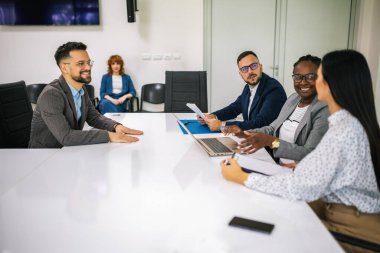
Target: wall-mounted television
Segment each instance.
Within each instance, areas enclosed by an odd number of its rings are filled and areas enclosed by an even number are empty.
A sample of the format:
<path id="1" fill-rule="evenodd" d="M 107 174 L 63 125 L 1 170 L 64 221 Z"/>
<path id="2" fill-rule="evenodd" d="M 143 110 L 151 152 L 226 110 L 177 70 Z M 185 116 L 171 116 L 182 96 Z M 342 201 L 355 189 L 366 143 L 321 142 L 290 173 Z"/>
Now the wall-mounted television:
<path id="1" fill-rule="evenodd" d="M 0 25 L 99 25 L 99 0 L 0 0 Z"/>

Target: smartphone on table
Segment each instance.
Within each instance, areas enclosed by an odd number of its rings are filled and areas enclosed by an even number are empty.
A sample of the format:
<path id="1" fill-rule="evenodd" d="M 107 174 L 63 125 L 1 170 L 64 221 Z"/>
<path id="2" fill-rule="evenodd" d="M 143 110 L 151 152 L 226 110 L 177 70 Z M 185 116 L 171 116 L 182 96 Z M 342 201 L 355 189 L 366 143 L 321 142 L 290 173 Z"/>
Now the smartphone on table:
<path id="1" fill-rule="evenodd" d="M 229 223 L 230 226 L 232 226 L 246 229 L 256 231 L 265 233 L 269 234 L 273 231 L 274 227 L 274 224 L 267 223 L 244 218 L 235 216 Z"/>

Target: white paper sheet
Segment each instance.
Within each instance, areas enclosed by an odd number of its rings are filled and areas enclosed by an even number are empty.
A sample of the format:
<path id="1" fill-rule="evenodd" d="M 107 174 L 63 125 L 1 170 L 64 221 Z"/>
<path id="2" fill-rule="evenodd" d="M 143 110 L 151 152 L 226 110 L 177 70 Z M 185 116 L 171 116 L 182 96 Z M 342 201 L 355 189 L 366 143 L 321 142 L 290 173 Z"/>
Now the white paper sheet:
<path id="1" fill-rule="evenodd" d="M 239 165 L 247 170 L 254 172 L 258 172 L 267 175 L 274 175 L 284 173 L 291 173 L 292 171 L 291 169 L 283 167 L 279 165 L 272 163 L 260 160 L 244 155 L 243 155 L 236 153 L 234 157 L 237 161 Z"/>
<path id="2" fill-rule="evenodd" d="M 192 103 L 187 103 L 186 105 L 200 117 L 204 119 L 205 117 L 205 116 L 197 106 L 196 104 Z"/>

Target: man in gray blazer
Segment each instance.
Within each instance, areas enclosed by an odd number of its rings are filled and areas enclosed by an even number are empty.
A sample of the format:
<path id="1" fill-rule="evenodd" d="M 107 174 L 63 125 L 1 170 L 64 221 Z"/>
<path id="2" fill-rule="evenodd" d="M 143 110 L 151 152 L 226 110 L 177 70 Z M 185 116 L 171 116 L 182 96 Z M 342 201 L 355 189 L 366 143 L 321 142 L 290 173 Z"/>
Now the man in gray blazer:
<path id="1" fill-rule="evenodd" d="M 59 47 L 55 54 L 55 59 L 60 69 L 62 74 L 59 78 L 46 86 L 40 95 L 33 115 L 29 145 L 29 148 L 59 148 L 67 146 L 93 144 L 110 142 L 118 142 L 129 143 L 138 141 L 139 139 L 129 135 L 142 135 L 142 131 L 131 129 L 126 127 L 121 124 L 102 115 L 95 108 L 89 98 L 87 91 L 83 86 L 91 81 L 91 69 L 93 62 L 90 58 L 86 50 L 87 46 L 80 42 L 69 42 Z M 86 121 L 89 125 L 98 129 L 85 131 L 84 132 L 83 128 Z"/>

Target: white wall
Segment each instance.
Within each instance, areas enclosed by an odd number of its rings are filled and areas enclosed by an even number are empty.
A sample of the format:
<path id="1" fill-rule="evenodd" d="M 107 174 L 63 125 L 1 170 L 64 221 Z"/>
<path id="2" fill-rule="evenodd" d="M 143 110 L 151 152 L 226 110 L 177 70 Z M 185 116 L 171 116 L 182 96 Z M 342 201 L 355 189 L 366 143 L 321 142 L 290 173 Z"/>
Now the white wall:
<path id="1" fill-rule="evenodd" d="M 203 0 L 138 0 L 137 23 L 127 23 L 126 0 L 100 0 L 101 26 L 93 27 L 60 27 L 34 26 L 28 27 L 0 26 L 0 83 L 25 80 L 27 84 L 42 82 L 49 82 L 58 77 L 60 73 L 54 61 L 53 54 L 58 46 L 68 41 L 81 41 L 87 44 L 90 55 L 95 62 L 92 73 L 94 86 L 98 90 L 100 83 L 101 77 L 106 71 L 106 61 L 111 54 L 120 54 L 126 62 L 127 70 L 135 83 L 136 89 L 140 92 L 141 84 L 165 81 L 165 70 L 203 70 Z M 380 21 L 380 0 L 361 0 L 357 31 L 356 41 L 354 48 L 362 52 L 368 59 L 375 87 L 376 101 L 380 101 L 380 31 L 378 27 Z M 167 55 L 180 55 L 181 60 L 142 60 L 142 53 Z M 380 102 L 377 102 L 377 111 L 380 116 Z"/>
<path id="2" fill-rule="evenodd" d="M 293 0 L 286 0 L 286 15 L 284 31 L 281 32 L 284 38 L 280 38 L 279 47 L 280 60 L 279 63 L 279 80 L 283 85 L 288 96 L 294 92 L 294 85 L 292 77 L 293 69 L 293 65 L 302 55 L 311 54 L 321 57 L 332 50 L 343 49 L 347 47 L 349 36 L 350 14 L 351 0 Z M 306 10 L 312 10 L 312 15 Z"/>
<path id="3" fill-rule="evenodd" d="M 363 53 L 367 60 L 369 65 L 372 77 L 374 89 L 376 105 L 377 115 L 378 120 L 380 123 L 380 31 L 379 27 L 380 21 L 380 0 L 361 0 L 360 3 L 360 10 L 358 19 L 357 32 L 356 43 L 354 46 L 357 50 Z"/>
<path id="4" fill-rule="evenodd" d="M 380 78 L 378 74 L 377 82 L 373 85 L 376 85 L 375 92 L 375 100 L 376 106 L 377 118 L 380 125 Z M 377 73 L 379 74 L 380 72 L 380 55 L 379 53 L 378 64 L 378 69 Z"/>
<path id="5" fill-rule="evenodd" d="M 127 70 L 135 84 L 136 89 L 140 92 L 142 84 L 154 82 L 165 82 L 165 70 L 203 70 L 203 0 L 138 0 L 139 11 L 136 15 L 137 23 L 127 23 L 126 0 L 100 0 L 101 27 L 62 27 L 34 26 L 28 27 L 0 26 L 0 83 L 24 80 L 28 84 L 42 82 L 47 83 L 58 77 L 60 72 L 55 63 L 53 55 L 58 46 L 68 41 L 81 41 L 88 45 L 88 51 L 91 57 L 95 62 L 92 72 L 93 79 L 92 83 L 98 91 L 102 75 L 106 72 L 106 64 L 108 57 L 112 54 L 120 54 L 124 59 Z M 142 60 L 142 54 L 172 55 L 172 60 Z M 178 55 L 180 59 L 173 58 Z"/>

